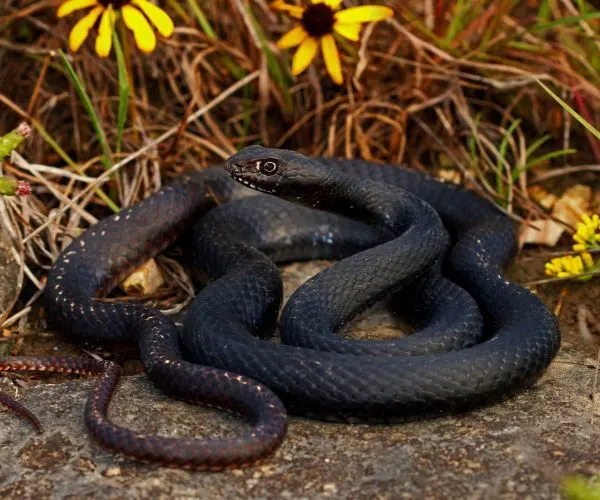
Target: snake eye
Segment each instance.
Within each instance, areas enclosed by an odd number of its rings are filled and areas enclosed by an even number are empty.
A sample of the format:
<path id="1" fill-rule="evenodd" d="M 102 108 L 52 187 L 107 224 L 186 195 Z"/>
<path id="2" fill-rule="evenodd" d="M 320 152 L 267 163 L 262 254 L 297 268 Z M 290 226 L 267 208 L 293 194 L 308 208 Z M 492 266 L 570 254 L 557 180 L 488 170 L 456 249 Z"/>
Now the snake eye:
<path id="1" fill-rule="evenodd" d="M 259 162 L 259 168 L 260 172 L 266 175 L 272 175 L 277 171 L 278 167 L 277 163 L 276 162 L 271 160 L 269 160 L 265 161 Z"/>

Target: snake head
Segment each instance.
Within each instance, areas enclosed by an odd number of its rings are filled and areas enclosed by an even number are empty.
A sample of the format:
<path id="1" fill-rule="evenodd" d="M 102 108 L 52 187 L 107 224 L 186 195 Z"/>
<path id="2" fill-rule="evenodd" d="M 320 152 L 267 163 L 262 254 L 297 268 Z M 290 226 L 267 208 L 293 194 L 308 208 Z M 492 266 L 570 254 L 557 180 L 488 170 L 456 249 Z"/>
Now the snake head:
<path id="1" fill-rule="evenodd" d="M 307 193 L 313 193 L 321 177 L 316 173 L 323 168 L 319 163 L 309 158 L 290 150 L 266 148 L 254 145 L 242 149 L 227 160 L 224 167 L 231 177 L 242 184 L 259 191 L 277 195 L 284 198 L 295 199 L 304 198 Z"/>
<path id="2" fill-rule="evenodd" d="M 264 192 L 274 194 L 277 192 L 277 188 L 282 178 L 282 172 L 285 165 L 285 160 L 280 150 L 269 149 L 254 145 L 247 147 L 241 150 L 228 159 L 225 163 L 225 169 L 233 179 L 248 187 Z"/>

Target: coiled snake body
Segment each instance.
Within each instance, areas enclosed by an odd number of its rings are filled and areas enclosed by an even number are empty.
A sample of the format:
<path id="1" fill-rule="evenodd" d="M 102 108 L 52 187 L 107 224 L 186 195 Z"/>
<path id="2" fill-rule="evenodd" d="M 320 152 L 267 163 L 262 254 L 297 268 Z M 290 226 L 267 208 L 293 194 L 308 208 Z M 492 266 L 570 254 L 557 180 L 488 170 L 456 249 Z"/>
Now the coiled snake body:
<path id="1" fill-rule="evenodd" d="M 227 440 L 167 438 L 130 432 L 107 421 L 105 414 L 118 374 L 114 364 L 57 359 L 1 358 L 0 369 L 38 369 L 103 373 L 88 403 L 85 419 L 93 434 L 106 446 L 134 457 L 180 466 L 215 469 L 246 464 L 269 454 L 281 442 L 287 426 L 284 405 L 293 412 L 324 419 L 388 422 L 465 409 L 494 400 L 533 381 L 555 356 L 561 339 L 556 319 L 536 296 L 504 278 L 501 269 L 516 250 L 513 223 L 488 203 L 472 193 L 393 166 L 356 161 L 309 158 L 293 152 L 252 146 L 237 153 L 224 166 L 229 175 L 244 185 L 279 196 L 247 196 L 248 192 L 218 168 L 187 174 L 143 202 L 97 224 L 73 242 L 58 259 L 48 279 L 44 302 L 55 329 L 75 337 L 109 341 L 137 341 L 146 372 L 157 386 L 174 397 L 228 409 L 248 417 L 254 426 L 245 436 Z M 165 247 L 204 213 L 192 232 L 191 243 L 193 262 L 207 273 L 210 283 L 199 293 L 188 312 L 181 338 L 172 322 L 158 312 L 137 305 L 100 302 L 91 297 L 108 292 L 129 270 Z M 391 341 L 348 341 L 337 334 L 357 315 L 386 296 L 409 313 L 420 328 L 415 335 Z M 284 346 L 260 339 L 274 330 L 283 293 L 275 261 L 346 257 L 310 280 L 291 297 L 281 315 L 280 332 Z"/>

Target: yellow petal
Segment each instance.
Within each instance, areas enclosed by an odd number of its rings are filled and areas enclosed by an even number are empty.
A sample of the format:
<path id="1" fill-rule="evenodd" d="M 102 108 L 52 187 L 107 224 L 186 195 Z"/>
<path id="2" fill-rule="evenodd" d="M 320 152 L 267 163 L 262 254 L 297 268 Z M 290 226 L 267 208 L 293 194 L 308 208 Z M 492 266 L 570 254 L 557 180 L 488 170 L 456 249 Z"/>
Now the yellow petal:
<path id="1" fill-rule="evenodd" d="M 341 6 L 342 0 L 324 0 L 324 3 L 334 10 L 337 10 Z"/>
<path id="2" fill-rule="evenodd" d="M 283 0 L 276 0 L 269 5 L 272 9 L 285 12 L 292 17 L 299 19 L 301 19 L 303 15 L 305 9 L 301 7 L 293 5 L 286 4 Z"/>
<path id="3" fill-rule="evenodd" d="M 382 20 L 393 16 L 394 12 L 391 8 L 382 6 L 360 6 L 343 10 L 336 13 L 335 16 L 336 21 L 343 23 L 363 23 Z"/>
<path id="4" fill-rule="evenodd" d="M 109 55 L 112 45 L 112 34 L 115 18 L 112 6 L 105 10 L 98 29 L 98 33 L 95 44 L 96 53 L 101 57 L 106 57 Z"/>
<path id="5" fill-rule="evenodd" d="M 310 64 L 316 55 L 318 47 L 317 41 L 311 37 L 307 37 L 300 45 L 293 58 L 292 65 L 292 75 L 296 76 L 304 71 Z"/>
<path id="6" fill-rule="evenodd" d="M 342 2 L 342 0 L 312 0 L 311 4 L 316 4 L 323 3 L 331 8 L 331 9 L 335 10 L 339 9 L 340 6 Z"/>
<path id="7" fill-rule="evenodd" d="M 75 11 L 93 6 L 98 5 L 98 0 L 68 0 L 61 4 L 57 12 L 57 17 L 60 18 L 66 16 Z"/>
<path id="8" fill-rule="evenodd" d="M 324 35 L 321 40 L 321 47 L 327 71 L 334 82 L 339 85 L 343 84 L 343 79 L 340 58 L 335 41 L 332 35 Z"/>
<path id="9" fill-rule="evenodd" d="M 593 259 L 590 253 L 586 252 L 583 252 L 581 255 L 584 263 L 587 268 L 589 268 L 593 267 L 594 263 Z"/>
<path id="10" fill-rule="evenodd" d="M 352 24 L 336 22 L 334 25 L 334 31 L 340 35 L 352 41 L 358 41 L 360 33 L 361 25 L 358 23 Z"/>
<path id="11" fill-rule="evenodd" d="M 277 43 L 277 47 L 281 49 L 285 49 L 293 47 L 301 44 L 308 36 L 308 35 L 302 26 L 297 26 L 299 27 L 294 28 L 280 38 Z"/>
<path id="12" fill-rule="evenodd" d="M 121 10 L 124 21 L 126 25 L 133 33 L 138 48 L 144 52 L 149 53 L 153 51 L 156 45 L 156 37 L 150 25 L 142 13 L 135 8 L 129 5 L 124 5 Z"/>
<path id="13" fill-rule="evenodd" d="M 99 6 L 93 9 L 85 16 L 76 23 L 69 35 L 69 46 L 72 51 L 75 52 L 79 49 L 87 37 L 89 32 L 96 22 L 98 18 L 103 11 L 105 7 Z"/>
<path id="14" fill-rule="evenodd" d="M 170 37 L 174 30 L 174 24 L 172 20 L 165 11 L 146 0 L 132 0 L 133 4 L 139 7 L 156 28 L 159 33 L 164 37 Z"/>

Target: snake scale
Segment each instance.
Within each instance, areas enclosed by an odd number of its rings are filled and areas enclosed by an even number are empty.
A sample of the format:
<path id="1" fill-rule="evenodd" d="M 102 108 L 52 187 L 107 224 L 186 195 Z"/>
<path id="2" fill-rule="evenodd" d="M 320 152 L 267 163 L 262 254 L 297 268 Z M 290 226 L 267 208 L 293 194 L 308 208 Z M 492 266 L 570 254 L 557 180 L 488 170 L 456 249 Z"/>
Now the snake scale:
<path id="1" fill-rule="evenodd" d="M 41 370 L 100 375 L 87 404 L 85 420 L 94 437 L 106 447 L 138 459 L 182 467 L 213 470 L 246 465 L 269 455 L 281 443 L 286 431 L 286 411 L 325 420 L 391 422 L 455 412 L 495 401 L 533 382 L 552 360 L 561 344 L 557 320 L 538 297 L 503 277 L 502 269 L 516 251 L 514 224 L 490 203 L 471 192 L 395 166 L 358 161 L 308 157 L 291 151 L 249 146 L 228 159 L 224 167 L 185 173 L 151 197 L 98 223 L 72 242 L 57 260 L 47 280 L 44 301 L 50 323 L 57 331 L 79 340 L 137 343 L 147 375 L 157 387 L 173 397 L 229 410 L 246 417 L 252 425 L 248 433 L 229 439 L 168 438 L 131 431 L 109 422 L 105 414 L 120 373 L 115 364 L 91 359 L 11 357 L 0 358 L 0 370 Z M 138 304 L 102 302 L 93 298 L 105 295 L 136 266 L 165 248 L 183 233 L 192 263 L 208 283 L 193 300 L 181 332 L 161 313 Z M 372 305 L 383 300 L 406 314 L 418 330 L 408 337 L 378 341 L 349 340 L 338 334 Z M 282 298 L 282 286 L 276 263 L 317 258 L 340 260 L 305 283 L 289 299 L 278 321 L 282 345 L 263 339 L 276 329 Z M 36 423 L 35 417 L 14 401 L 12 406 Z"/>

